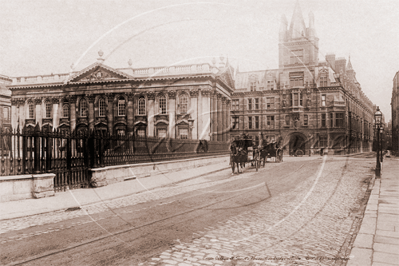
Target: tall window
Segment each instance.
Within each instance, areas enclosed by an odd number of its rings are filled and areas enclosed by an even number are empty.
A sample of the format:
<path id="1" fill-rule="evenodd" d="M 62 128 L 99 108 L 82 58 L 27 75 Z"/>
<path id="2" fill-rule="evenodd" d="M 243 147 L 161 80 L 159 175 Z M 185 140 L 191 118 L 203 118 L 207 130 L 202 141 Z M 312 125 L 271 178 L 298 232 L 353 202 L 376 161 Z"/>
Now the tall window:
<path id="1" fill-rule="evenodd" d="M 186 94 L 182 94 L 181 96 L 180 94 L 180 113 L 184 114 L 187 113 L 188 107 L 188 98 Z"/>
<path id="2" fill-rule="evenodd" d="M 308 115 L 304 115 L 304 120 L 303 124 L 304 126 L 308 126 Z"/>
<path id="3" fill-rule="evenodd" d="M 167 130 L 165 128 L 161 128 L 157 130 L 158 136 L 160 138 L 166 138 L 167 134 Z"/>
<path id="4" fill-rule="evenodd" d="M 290 119 L 289 115 L 286 115 L 285 118 L 285 125 L 288 126 L 290 125 Z"/>
<path id="5" fill-rule="evenodd" d="M 125 99 L 121 97 L 120 99 L 119 97 L 118 104 L 118 116 L 125 116 L 126 114 L 126 104 Z"/>
<path id="6" fill-rule="evenodd" d="M 344 113 L 336 113 L 336 118 L 335 116 L 336 123 L 336 127 L 340 128 L 344 126 Z"/>
<path id="7" fill-rule="evenodd" d="M 299 100 L 298 97 L 299 96 L 298 93 L 294 93 L 293 96 L 293 106 L 298 106 L 299 102 L 297 101 Z"/>
<path id="8" fill-rule="evenodd" d="M 267 100 L 267 109 L 272 109 L 276 108 L 274 106 L 274 98 L 270 97 L 268 97 Z"/>
<path id="9" fill-rule="evenodd" d="M 322 75 L 321 77 L 320 75 L 320 87 L 327 87 L 327 77 L 326 75 Z"/>
<path id="10" fill-rule="evenodd" d="M 255 83 L 254 81 L 250 83 L 250 91 L 256 91 L 256 81 Z"/>
<path id="11" fill-rule="evenodd" d="M 295 64 L 300 63 L 298 64 L 303 64 L 303 50 L 301 49 L 299 50 L 292 50 L 290 56 L 290 64 Z"/>
<path id="12" fill-rule="evenodd" d="M 179 128 L 179 133 L 180 139 L 188 139 L 188 129 L 186 128 Z"/>
<path id="13" fill-rule="evenodd" d="M 69 105 L 67 104 L 63 104 L 63 110 L 62 108 L 63 114 L 63 118 L 69 118 Z"/>
<path id="14" fill-rule="evenodd" d="M 248 128 L 251 129 L 252 129 L 252 118 L 250 115 L 248 118 Z"/>
<path id="15" fill-rule="evenodd" d="M 160 114 L 166 114 L 167 107 L 166 102 L 166 97 L 163 95 L 159 97 L 159 110 Z"/>
<path id="16" fill-rule="evenodd" d="M 232 110 L 239 110 L 239 100 L 238 99 L 234 99 L 233 101 L 232 99 Z"/>
<path id="17" fill-rule="evenodd" d="M 140 129 L 138 129 L 137 132 L 137 136 L 141 137 L 145 137 L 146 135 L 146 130 L 142 128 Z"/>
<path id="18" fill-rule="evenodd" d="M 255 98 L 255 109 L 258 110 L 259 110 L 259 98 Z"/>
<path id="19" fill-rule="evenodd" d="M 330 128 L 333 128 L 334 124 L 334 122 L 333 113 L 330 113 Z"/>
<path id="20" fill-rule="evenodd" d="M 274 129 L 275 122 L 274 117 L 275 116 L 267 116 L 267 128 Z"/>
<path id="21" fill-rule="evenodd" d="M 141 115 L 145 115 L 146 113 L 146 102 L 144 96 L 141 96 L 138 101 L 138 114 Z M 145 137 L 145 134 L 144 135 Z"/>
<path id="22" fill-rule="evenodd" d="M 321 117 L 321 127 L 326 127 L 326 114 L 322 114 Z"/>
<path id="23" fill-rule="evenodd" d="M 255 116 L 255 129 L 259 129 L 259 116 Z"/>
<path id="24" fill-rule="evenodd" d="M 248 100 L 248 110 L 252 110 L 252 100 L 250 97 Z"/>
<path id="25" fill-rule="evenodd" d="M 29 107 L 29 117 L 30 119 L 34 119 L 35 117 L 35 106 L 34 104 L 30 104 Z"/>
<path id="26" fill-rule="evenodd" d="M 88 107 L 87 101 L 84 99 L 83 98 L 80 102 L 80 116 L 83 117 L 87 117 Z"/>
<path id="27" fill-rule="evenodd" d="M 293 87 L 303 86 L 304 82 L 304 73 L 302 72 L 291 72 L 290 74 L 289 72 L 290 82 L 290 86 Z"/>
<path id="28" fill-rule="evenodd" d="M 326 106 L 326 96 L 324 93 L 321 97 L 321 106 Z"/>
<path id="29" fill-rule="evenodd" d="M 106 103 L 104 98 L 100 98 L 99 101 L 99 117 L 104 117 L 106 114 Z"/>
<path id="30" fill-rule="evenodd" d="M 52 112 L 52 104 L 50 103 L 46 103 L 45 107 L 46 109 L 46 118 L 51 118 Z"/>

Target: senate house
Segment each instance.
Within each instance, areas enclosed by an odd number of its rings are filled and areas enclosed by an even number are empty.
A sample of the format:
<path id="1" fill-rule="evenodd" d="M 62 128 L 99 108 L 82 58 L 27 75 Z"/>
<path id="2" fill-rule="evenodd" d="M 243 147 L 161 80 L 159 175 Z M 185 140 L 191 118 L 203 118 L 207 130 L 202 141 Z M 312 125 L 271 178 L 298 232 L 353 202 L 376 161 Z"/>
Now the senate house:
<path id="1" fill-rule="evenodd" d="M 12 77 L 12 83 L 6 85 L 11 91 L 11 122 L 13 128 L 27 126 L 46 125 L 68 131 L 99 130 L 113 134 L 211 140 L 216 141 L 227 141 L 244 133 L 255 139 L 266 138 L 270 140 L 281 138 L 284 145 L 284 153 L 293 155 L 313 153 L 328 148 L 335 153 L 348 153 L 370 151 L 373 138 L 373 104 L 362 91 L 350 60 L 330 54 L 325 56 L 325 61 L 319 60 L 319 40 L 316 33 L 314 17 L 310 12 L 306 26 L 298 1 L 290 23 L 283 14 L 279 31 L 279 64 L 278 68 L 244 72 L 232 68 L 227 58 L 221 57 L 209 63 L 143 68 L 132 68 L 130 59 L 126 68 L 114 68 L 106 65 L 101 50 L 97 61 L 82 70 L 67 73 L 20 77 Z"/>

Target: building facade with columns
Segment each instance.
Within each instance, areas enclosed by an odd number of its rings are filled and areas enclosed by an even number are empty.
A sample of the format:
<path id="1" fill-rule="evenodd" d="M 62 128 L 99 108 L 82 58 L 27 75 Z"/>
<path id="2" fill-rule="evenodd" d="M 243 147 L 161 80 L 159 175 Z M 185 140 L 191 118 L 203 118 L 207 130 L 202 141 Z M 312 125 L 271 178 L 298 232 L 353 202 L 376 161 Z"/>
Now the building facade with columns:
<path id="1" fill-rule="evenodd" d="M 11 126 L 11 94 L 10 90 L 5 86 L 13 81 L 7 76 L 3 75 L 0 74 L 0 129 L 4 129 L 12 127 Z"/>
<path id="2" fill-rule="evenodd" d="M 362 91 L 358 82 L 350 60 L 343 58 L 336 58 L 334 54 L 325 55 L 325 61 L 319 61 L 319 40 L 316 34 L 314 22 L 314 15 L 310 12 L 308 28 L 305 23 L 298 1 L 294 10 L 290 25 L 283 14 L 279 34 L 279 69 L 272 69 L 235 73 L 235 91 L 232 96 L 231 114 L 234 125 L 231 135 L 238 135 L 246 133 L 256 139 L 262 135 L 272 139 L 282 138 L 285 154 L 307 153 L 330 147 L 338 152 L 353 152 L 368 151 L 372 149 L 373 131 L 373 104 Z"/>
<path id="3" fill-rule="evenodd" d="M 232 74 L 234 70 L 220 57 L 220 64 L 199 64 L 133 69 L 129 60 L 129 68 L 113 68 L 106 65 L 100 51 L 100 57 L 96 62 L 82 70 L 69 73 L 20 77 L 14 77 L 8 86 L 12 93 L 12 128 L 34 127 L 37 123 L 41 126 L 49 125 L 53 129 L 58 129 L 70 131 L 93 130 L 100 130 L 111 134 L 177 138 L 186 139 L 202 139 L 218 141 L 225 141 L 229 139 L 230 111 L 231 95 L 234 89 L 234 84 Z"/>

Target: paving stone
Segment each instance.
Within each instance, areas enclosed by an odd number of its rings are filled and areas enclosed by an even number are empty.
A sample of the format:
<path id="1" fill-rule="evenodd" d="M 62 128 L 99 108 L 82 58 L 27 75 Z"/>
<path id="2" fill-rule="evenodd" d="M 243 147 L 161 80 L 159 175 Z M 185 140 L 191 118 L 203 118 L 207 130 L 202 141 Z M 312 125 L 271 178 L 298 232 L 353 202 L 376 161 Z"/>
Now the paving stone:
<path id="1" fill-rule="evenodd" d="M 399 265 L 399 254 L 393 254 L 382 252 L 375 251 L 373 255 L 373 261 L 375 262 L 379 262 L 396 265 Z"/>
<path id="2" fill-rule="evenodd" d="M 355 241 L 353 246 L 359 248 L 367 248 L 371 249 L 373 247 L 373 243 L 374 235 L 368 234 L 358 234 Z"/>
<path id="3" fill-rule="evenodd" d="M 399 245 L 386 244 L 378 243 L 374 243 L 373 247 L 374 251 L 387 253 L 398 254 L 399 252 Z"/>

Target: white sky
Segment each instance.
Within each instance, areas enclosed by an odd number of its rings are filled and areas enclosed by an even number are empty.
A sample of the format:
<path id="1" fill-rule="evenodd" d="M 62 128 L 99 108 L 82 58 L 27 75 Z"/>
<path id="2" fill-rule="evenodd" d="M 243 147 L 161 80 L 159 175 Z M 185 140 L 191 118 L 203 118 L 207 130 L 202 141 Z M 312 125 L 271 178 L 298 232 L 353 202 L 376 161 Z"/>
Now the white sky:
<path id="1" fill-rule="evenodd" d="M 116 0 L 0 0 L 0 74 L 15 76 L 47 74 L 68 72 L 73 62 L 77 71 L 95 62 L 100 49 L 104 52 L 105 64 L 114 67 L 128 67 L 127 60 L 132 59 L 134 67 L 160 66 L 189 63 L 197 60 L 210 62 L 213 57 L 228 56 L 230 63 L 234 66 L 239 65 L 240 71 L 278 68 L 278 36 L 281 15 L 285 14 L 290 23 L 296 0 L 266 0 L 260 1 L 242 0 L 196 1 L 168 0 L 160 1 Z M 311 10 L 314 14 L 316 31 L 319 38 L 320 58 L 321 62 L 327 53 L 335 53 L 337 57 L 351 57 L 352 64 L 364 92 L 375 104 L 379 105 L 388 122 L 391 117 L 390 102 L 394 75 L 399 69 L 399 0 L 299 0 L 305 21 L 308 27 L 308 14 Z"/>

